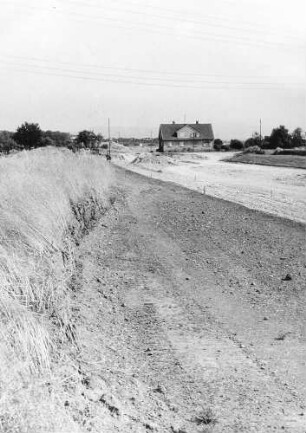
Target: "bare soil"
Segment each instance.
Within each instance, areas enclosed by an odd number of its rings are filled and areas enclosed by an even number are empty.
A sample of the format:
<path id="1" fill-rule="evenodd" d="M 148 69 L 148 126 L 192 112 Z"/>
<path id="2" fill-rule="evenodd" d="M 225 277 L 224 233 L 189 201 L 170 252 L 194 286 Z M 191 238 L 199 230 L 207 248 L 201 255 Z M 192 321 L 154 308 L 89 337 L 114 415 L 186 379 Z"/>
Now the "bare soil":
<path id="1" fill-rule="evenodd" d="M 241 163 L 232 164 L 222 161 L 225 153 L 219 152 L 212 152 L 208 153 L 182 154 L 173 155 L 172 159 L 174 163 L 169 164 L 169 157 L 158 156 L 154 154 L 150 154 L 148 163 L 147 153 L 141 154 L 136 163 L 127 163 L 133 158 L 130 154 L 124 156 L 128 159 L 115 162 L 129 169 L 153 178 L 174 182 L 207 195 L 216 197 L 239 203 L 251 208 L 294 220 L 306 223 L 306 175 L 305 170 L 285 167 L 272 167 L 260 165 L 240 164 Z"/>
<path id="2" fill-rule="evenodd" d="M 79 272 L 77 278 L 79 285 L 74 298 L 75 324 L 79 334 L 77 357 L 79 381 L 69 376 L 70 368 L 67 364 L 67 389 L 72 398 L 64 404 L 85 431 L 101 432 L 158 432 L 162 433 L 231 432 L 306 432 L 306 288 L 305 225 L 248 209 L 237 204 L 206 196 L 174 184 L 152 179 L 115 167 L 117 179 L 116 192 L 117 200 L 112 210 L 82 242 L 77 260 Z"/>

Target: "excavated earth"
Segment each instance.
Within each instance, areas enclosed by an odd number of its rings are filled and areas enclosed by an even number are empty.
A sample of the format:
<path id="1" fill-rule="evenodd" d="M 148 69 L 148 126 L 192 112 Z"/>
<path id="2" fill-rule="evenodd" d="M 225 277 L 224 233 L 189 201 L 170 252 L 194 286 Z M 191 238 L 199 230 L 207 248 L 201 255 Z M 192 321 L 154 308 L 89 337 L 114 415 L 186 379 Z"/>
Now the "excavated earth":
<path id="1" fill-rule="evenodd" d="M 79 336 L 77 355 L 79 381 L 69 377 L 69 365 L 61 367 L 67 369 L 67 390 L 71 397 L 64 404 L 86 432 L 158 432 L 163 433 L 230 432 L 306 432 L 306 286 L 305 225 L 251 210 L 239 205 L 203 195 L 177 185 L 147 178 L 115 167 L 117 181 L 115 192 L 117 199 L 112 209 L 82 242 L 79 249 L 77 283 L 74 298 L 74 320 Z"/>

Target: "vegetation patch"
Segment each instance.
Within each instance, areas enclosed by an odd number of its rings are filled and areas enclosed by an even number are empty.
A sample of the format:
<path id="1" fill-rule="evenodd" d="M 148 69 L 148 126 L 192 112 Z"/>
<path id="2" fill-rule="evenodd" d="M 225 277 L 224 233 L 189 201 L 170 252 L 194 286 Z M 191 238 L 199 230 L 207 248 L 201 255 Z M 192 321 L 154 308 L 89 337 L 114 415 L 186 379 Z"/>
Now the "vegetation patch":
<path id="1" fill-rule="evenodd" d="M 208 409 L 204 410 L 197 415 L 194 419 L 195 424 L 196 424 L 199 426 L 213 426 L 217 423 L 217 419 L 213 412 L 209 407 Z"/>
<path id="2" fill-rule="evenodd" d="M 77 344 L 75 326 L 71 321 L 71 281 L 75 272 L 74 250 L 81 238 L 110 206 L 109 178 L 109 167 L 100 158 L 86 155 L 76 155 L 69 151 L 49 148 L 21 153 L 0 160 L 0 203 L 1 209 L 0 232 L 0 326 L 1 330 L 0 353 L 0 379 L 1 401 L 0 430 L 10 432 L 78 431 L 78 427 L 69 416 L 64 404 L 66 375 L 59 376 L 55 365 L 74 363 L 60 348 L 72 344 Z"/>
<path id="3" fill-rule="evenodd" d="M 233 156 L 232 158 L 224 159 L 225 161 L 235 163 L 254 164 L 271 166 L 286 167 L 291 167 L 295 168 L 306 169 L 306 156 L 290 155 L 273 155 L 265 154 L 265 155 L 249 153 L 240 153 Z"/>

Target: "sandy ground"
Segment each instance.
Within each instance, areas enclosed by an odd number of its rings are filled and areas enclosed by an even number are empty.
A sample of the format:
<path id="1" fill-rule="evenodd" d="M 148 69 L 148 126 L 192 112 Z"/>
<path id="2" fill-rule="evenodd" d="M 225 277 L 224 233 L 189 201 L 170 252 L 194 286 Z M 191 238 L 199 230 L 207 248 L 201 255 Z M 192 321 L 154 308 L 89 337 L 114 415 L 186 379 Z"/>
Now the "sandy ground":
<path id="1" fill-rule="evenodd" d="M 81 379 L 76 381 L 68 366 L 66 386 L 72 397 L 65 404 L 84 431 L 104 433 L 148 433 L 265 433 L 269 432 L 306 433 L 306 286 L 305 225 L 281 219 L 191 191 L 178 185 L 166 183 L 117 168 L 116 201 L 113 208 L 81 243 L 78 258 L 78 285 L 74 297 L 75 325 L 79 335 L 77 373 Z"/>
<path id="2" fill-rule="evenodd" d="M 306 223 L 306 174 L 305 170 L 300 169 L 241 164 L 232 164 L 219 160 L 233 154 L 215 153 L 187 154 L 172 157 L 176 164 L 171 164 L 162 161 L 163 157 L 156 157 L 161 159 L 161 163 L 131 163 L 134 157 L 130 154 L 121 160 L 115 159 L 115 163 L 125 166 L 129 169 L 154 178 L 175 182 L 191 189 L 199 191 L 208 195 L 236 202 L 248 207 Z"/>

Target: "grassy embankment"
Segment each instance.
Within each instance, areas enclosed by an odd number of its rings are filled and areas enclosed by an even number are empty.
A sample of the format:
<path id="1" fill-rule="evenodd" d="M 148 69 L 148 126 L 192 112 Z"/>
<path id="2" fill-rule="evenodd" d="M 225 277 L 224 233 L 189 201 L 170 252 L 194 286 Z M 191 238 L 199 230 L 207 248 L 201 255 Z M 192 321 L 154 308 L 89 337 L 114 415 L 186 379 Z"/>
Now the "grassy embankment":
<path id="1" fill-rule="evenodd" d="M 272 155 L 266 154 L 268 155 L 253 154 L 247 153 L 249 154 L 238 154 L 228 159 L 224 159 L 225 161 L 235 163 L 255 164 L 262 165 L 274 166 L 283 167 L 290 167 L 297 168 L 306 169 L 306 156 L 290 155 Z"/>
<path id="2" fill-rule="evenodd" d="M 59 367 L 70 363 L 67 347 L 76 345 L 77 331 L 71 321 L 71 308 L 72 280 L 75 265 L 74 254 L 77 242 L 89 227 L 110 205 L 109 178 L 109 166 L 101 158 L 87 155 L 75 155 L 68 151 L 59 151 L 51 148 L 17 154 L 0 160 L 0 284 L 0 327 L 1 331 L 0 346 L 0 431 L 10 432 L 42 432 L 79 431 L 78 426 L 70 417 L 65 406 L 65 373 Z"/>

